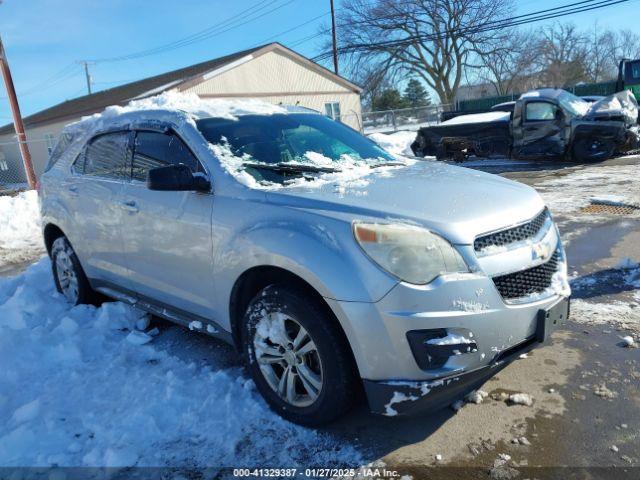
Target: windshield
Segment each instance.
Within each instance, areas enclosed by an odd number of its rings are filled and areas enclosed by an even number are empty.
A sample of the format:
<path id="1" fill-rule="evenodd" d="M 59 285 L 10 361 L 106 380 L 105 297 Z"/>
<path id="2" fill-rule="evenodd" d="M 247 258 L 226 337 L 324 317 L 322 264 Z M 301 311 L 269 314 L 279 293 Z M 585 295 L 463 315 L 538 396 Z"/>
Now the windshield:
<path id="1" fill-rule="evenodd" d="M 197 121 L 197 126 L 207 141 L 213 144 L 228 147 L 233 155 L 240 158 L 247 163 L 253 162 L 269 164 L 280 164 L 280 163 L 325 165 L 345 160 L 354 161 L 370 161 L 376 163 L 394 161 L 394 157 L 366 137 L 338 122 L 318 114 L 275 114 L 271 115 L 249 115 L 241 116 L 236 120 L 216 118 L 208 118 Z"/>
<path id="2" fill-rule="evenodd" d="M 567 111 L 573 116 L 582 116 L 586 114 L 590 108 L 590 104 L 584 100 L 566 91 L 562 91 L 558 97 L 558 100 L 563 109 Z"/>

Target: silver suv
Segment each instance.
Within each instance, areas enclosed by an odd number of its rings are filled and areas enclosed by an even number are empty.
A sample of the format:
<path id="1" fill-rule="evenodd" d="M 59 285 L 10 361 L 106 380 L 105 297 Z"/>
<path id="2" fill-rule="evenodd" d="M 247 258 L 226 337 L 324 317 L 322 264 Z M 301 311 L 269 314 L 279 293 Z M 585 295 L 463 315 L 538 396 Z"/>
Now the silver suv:
<path id="1" fill-rule="evenodd" d="M 291 421 L 308 425 L 323 424 L 345 413 L 363 389 L 373 412 L 391 415 L 441 407 L 482 384 L 509 361 L 548 338 L 550 332 L 567 318 L 569 301 L 565 257 L 557 229 L 541 198 L 533 188 L 496 176 L 434 162 L 393 156 L 354 130 L 321 115 L 279 106 L 276 112 L 216 114 L 220 109 L 186 111 L 154 108 L 115 111 L 66 127 L 41 179 L 40 192 L 44 236 L 57 288 L 72 305 L 97 301 L 97 292 L 235 345 L 261 393 L 273 410 Z"/>

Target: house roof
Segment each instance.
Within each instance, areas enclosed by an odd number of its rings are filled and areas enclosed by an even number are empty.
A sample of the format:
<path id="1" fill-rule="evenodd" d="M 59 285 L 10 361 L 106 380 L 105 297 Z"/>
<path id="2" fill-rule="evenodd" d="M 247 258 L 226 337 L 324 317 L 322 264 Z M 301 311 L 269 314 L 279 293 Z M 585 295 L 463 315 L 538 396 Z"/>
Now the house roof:
<path id="1" fill-rule="evenodd" d="M 122 105 L 133 99 L 154 95 L 173 88 L 178 88 L 183 85 L 190 86 L 202 82 L 207 78 L 207 74 L 226 66 L 230 66 L 235 62 L 249 55 L 258 56 L 274 50 L 287 54 L 305 66 L 324 76 L 328 77 L 359 94 L 361 88 L 318 64 L 278 43 L 270 43 L 172 71 L 66 101 L 26 117 L 23 120 L 26 128 L 31 128 L 63 120 L 91 114 L 101 110 L 111 105 Z M 0 128 L 0 134 L 14 133 L 14 124 L 8 124 Z"/>

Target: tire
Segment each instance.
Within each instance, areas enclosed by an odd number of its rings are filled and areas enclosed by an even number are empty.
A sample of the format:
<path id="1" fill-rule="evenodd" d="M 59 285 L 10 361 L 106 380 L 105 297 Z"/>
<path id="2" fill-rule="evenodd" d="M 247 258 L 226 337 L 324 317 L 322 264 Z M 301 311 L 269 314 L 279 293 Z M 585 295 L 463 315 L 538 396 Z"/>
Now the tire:
<path id="1" fill-rule="evenodd" d="M 615 148 L 615 145 L 613 141 L 609 139 L 592 139 L 584 137 L 576 140 L 572 147 L 572 157 L 575 162 L 590 163 L 607 160 L 613 156 Z"/>
<path id="2" fill-rule="evenodd" d="M 74 251 L 66 237 L 62 236 L 55 239 L 51 248 L 51 255 L 52 271 L 57 291 L 62 294 L 69 303 L 73 305 L 86 304 L 95 304 L 98 300 L 98 295 L 91 287 L 86 276 Z"/>
<path id="3" fill-rule="evenodd" d="M 288 420 L 306 426 L 317 426 L 331 422 L 346 413 L 358 396 L 359 381 L 344 337 L 316 300 L 299 290 L 282 285 L 271 285 L 259 292 L 250 303 L 243 319 L 242 346 L 246 355 L 247 367 L 258 389 L 272 410 Z"/>

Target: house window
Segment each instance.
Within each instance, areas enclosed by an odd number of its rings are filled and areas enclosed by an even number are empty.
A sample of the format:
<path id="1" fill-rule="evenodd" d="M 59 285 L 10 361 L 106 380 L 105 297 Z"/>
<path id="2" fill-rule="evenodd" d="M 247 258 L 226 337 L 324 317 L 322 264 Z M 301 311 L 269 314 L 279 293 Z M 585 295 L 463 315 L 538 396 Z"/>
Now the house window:
<path id="1" fill-rule="evenodd" d="M 48 154 L 51 155 L 52 152 L 55 146 L 56 141 L 56 137 L 53 134 L 49 133 L 45 133 L 44 137 L 46 144 Z"/>
<path id="2" fill-rule="evenodd" d="M 338 102 L 331 102 L 329 103 L 325 103 L 325 115 L 335 120 L 340 120 L 340 103 Z"/>

